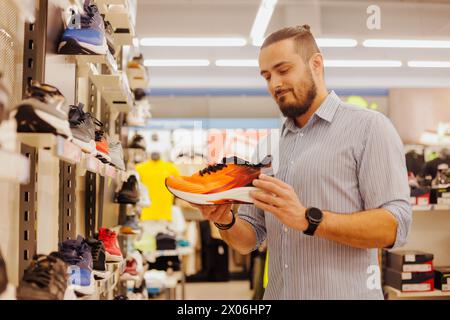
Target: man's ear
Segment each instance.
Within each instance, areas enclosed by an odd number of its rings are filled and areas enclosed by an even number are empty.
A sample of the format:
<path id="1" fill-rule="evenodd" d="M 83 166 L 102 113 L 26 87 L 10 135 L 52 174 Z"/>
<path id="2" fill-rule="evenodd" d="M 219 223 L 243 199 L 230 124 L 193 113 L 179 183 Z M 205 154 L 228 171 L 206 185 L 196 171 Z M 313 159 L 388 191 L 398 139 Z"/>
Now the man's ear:
<path id="1" fill-rule="evenodd" d="M 320 76 L 324 67 L 323 57 L 321 53 L 316 53 L 312 55 L 309 61 L 309 65 L 312 72 L 313 73 L 317 76 Z"/>

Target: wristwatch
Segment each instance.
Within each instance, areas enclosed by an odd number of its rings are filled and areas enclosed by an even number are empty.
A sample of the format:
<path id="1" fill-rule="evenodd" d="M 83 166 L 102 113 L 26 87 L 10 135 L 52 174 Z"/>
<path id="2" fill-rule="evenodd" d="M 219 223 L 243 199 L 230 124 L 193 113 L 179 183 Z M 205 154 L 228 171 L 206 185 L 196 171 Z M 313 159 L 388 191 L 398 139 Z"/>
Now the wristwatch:
<path id="1" fill-rule="evenodd" d="M 214 224 L 218 229 L 223 230 L 227 230 L 229 229 L 235 224 L 236 220 L 235 215 L 233 211 L 234 210 L 231 210 L 232 216 L 232 221 L 228 224 L 221 224 L 214 222 Z"/>
<path id="2" fill-rule="evenodd" d="M 313 207 L 309 207 L 311 208 L 306 209 L 305 216 L 309 224 L 307 229 L 303 233 L 310 236 L 313 236 L 316 230 L 321 222 L 323 218 L 323 213 L 320 209 Z"/>

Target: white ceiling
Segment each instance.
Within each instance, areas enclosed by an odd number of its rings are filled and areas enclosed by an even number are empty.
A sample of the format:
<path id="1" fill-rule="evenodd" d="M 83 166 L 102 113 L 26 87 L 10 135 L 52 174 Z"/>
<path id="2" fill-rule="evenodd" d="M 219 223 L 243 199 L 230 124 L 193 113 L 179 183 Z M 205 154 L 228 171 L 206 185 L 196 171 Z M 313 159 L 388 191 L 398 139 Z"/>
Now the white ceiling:
<path id="1" fill-rule="evenodd" d="M 409 60 L 450 60 L 450 49 L 390 49 L 364 48 L 361 44 L 363 39 L 374 38 L 450 39 L 450 1 L 375 1 L 381 7 L 381 30 L 370 30 L 366 27 L 367 7 L 375 2 L 362 0 L 354 1 L 345 1 L 341 0 L 325 1 L 279 0 L 268 28 L 267 33 L 288 25 L 310 24 L 316 37 L 349 37 L 357 39 L 360 43 L 357 48 L 324 48 L 323 53 L 326 59 L 385 59 L 402 60 L 404 66 L 400 68 L 390 68 L 369 69 L 327 68 L 326 73 L 327 82 L 330 87 L 340 88 L 369 87 L 441 87 L 450 85 L 450 69 L 412 69 L 404 65 Z M 236 36 L 248 38 L 259 4 L 261 0 L 139 0 L 137 23 L 137 37 L 181 37 L 208 36 L 217 37 Z M 213 62 L 217 59 L 256 59 L 258 54 L 258 48 L 251 45 L 244 47 L 181 47 L 142 47 L 141 49 L 146 59 L 211 59 L 212 65 L 208 67 L 154 67 L 150 69 L 151 88 L 166 88 L 211 87 L 220 88 L 239 87 L 265 87 L 256 67 L 216 67 Z"/>

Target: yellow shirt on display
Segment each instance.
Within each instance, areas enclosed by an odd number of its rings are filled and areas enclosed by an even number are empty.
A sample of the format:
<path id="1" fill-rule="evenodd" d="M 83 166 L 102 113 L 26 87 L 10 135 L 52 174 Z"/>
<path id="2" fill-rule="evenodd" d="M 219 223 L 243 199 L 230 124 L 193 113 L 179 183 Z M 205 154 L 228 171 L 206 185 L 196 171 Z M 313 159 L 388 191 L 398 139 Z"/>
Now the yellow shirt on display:
<path id="1" fill-rule="evenodd" d="M 142 183 L 147 187 L 151 201 L 151 206 L 142 210 L 141 220 L 159 220 L 163 219 L 168 220 L 172 220 L 172 208 L 174 197 L 167 189 L 165 185 L 165 179 L 170 176 L 179 176 L 180 174 L 178 168 L 173 163 L 167 162 L 161 160 L 155 161 L 150 160 L 150 161 L 136 165 L 136 170 L 140 176 Z"/>

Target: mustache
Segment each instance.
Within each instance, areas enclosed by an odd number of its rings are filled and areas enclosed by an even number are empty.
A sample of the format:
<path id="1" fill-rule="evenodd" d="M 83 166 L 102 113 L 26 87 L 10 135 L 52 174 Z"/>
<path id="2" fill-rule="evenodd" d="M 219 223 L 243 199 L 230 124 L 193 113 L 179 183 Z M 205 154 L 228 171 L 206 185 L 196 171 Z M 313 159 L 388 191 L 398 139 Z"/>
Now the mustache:
<path id="1" fill-rule="evenodd" d="M 276 89 L 275 92 L 275 97 L 277 97 L 285 93 L 292 91 L 292 89 L 286 88 L 282 89 L 284 88 L 278 88 L 280 89 Z"/>

